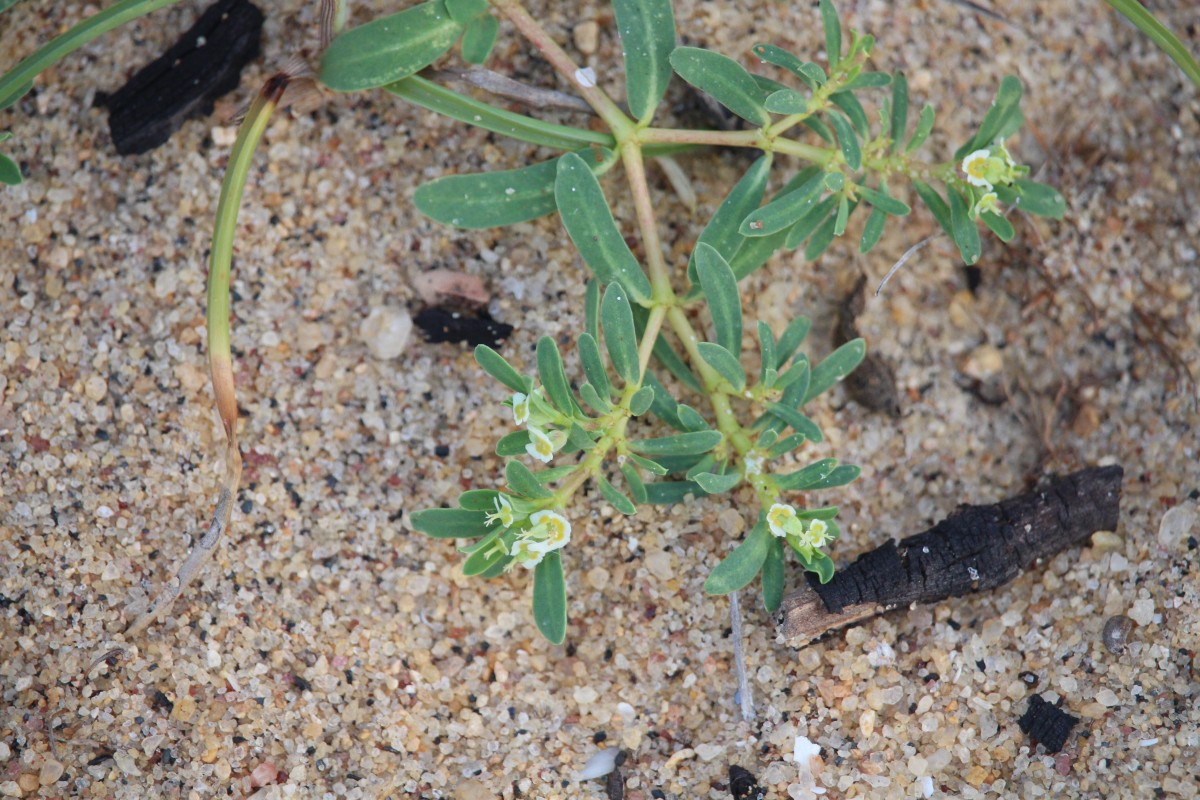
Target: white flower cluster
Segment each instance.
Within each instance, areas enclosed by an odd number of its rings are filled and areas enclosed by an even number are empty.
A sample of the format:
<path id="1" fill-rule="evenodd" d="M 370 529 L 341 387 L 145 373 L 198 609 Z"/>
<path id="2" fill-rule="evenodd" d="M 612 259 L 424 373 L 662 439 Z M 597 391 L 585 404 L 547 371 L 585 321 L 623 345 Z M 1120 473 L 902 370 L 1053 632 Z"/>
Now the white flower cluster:
<path id="1" fill-rule="evenodd" d="M 541 562 L 546 554 L 564 547 L 570 542 L 572 526 L 564 516 L 552 510 L 539 510 L 528 517 L 529 527 L 520 529 L 516 537 L 506 548 L 501 540 L 499 546 L 508 555 L 513 557 L 513 564 L 518 564 L 531 569 Z M 495 500 L 495 512 L 487 515 L 486 521 L 488 525 L 500 524 L 504 529 L 511 529 L 519 523 L 524 523 L 525 519 L 519 518 L 508 496 L 500 493 Z"/>
<path id="2" fill-rule="evenodd" d="M 771 506 L 766 516 L 770 532 L 777 537 L 784 538 L 793 549 L 810 559 L 814 553 L 834 538 L 827 523 L 822 520 L 803 520 L 798 517 L 796 510 L 792 505 L 776 503 Z"/>
<path id="3" fill-rule="evenodd" d="M 997 184 L 1009 185 L 1018 177 L 1028 172 L 1028 168 L 1017 165 L 1002 142 L 997 141 L 989 148 L 979 149 L 967 155 L 962 161 L 961 168 L 971 186 L 976 187 L 974 202 L 969 214 L 974 220 L 980 213 L 989 212 L 995 214 L 1001 214 L 998 196 L 994 189 Z"/>
<path id="4" fill-rule="evenodd" d="M 510 402 L 513 412 L 514 420 L 518 426 L 526 426 L 531 441 L 526 446 L 526 452 L 532 457 L 544 463 L 549 463 L 555 454 L 565 444 L 566 436 L 561 430 L 547 430 L 547 424 L 551 421 L 553 413 L 542 396 L 540 389 L 534 389 L 529 395 L 518 392 L 513 395 Z"/>

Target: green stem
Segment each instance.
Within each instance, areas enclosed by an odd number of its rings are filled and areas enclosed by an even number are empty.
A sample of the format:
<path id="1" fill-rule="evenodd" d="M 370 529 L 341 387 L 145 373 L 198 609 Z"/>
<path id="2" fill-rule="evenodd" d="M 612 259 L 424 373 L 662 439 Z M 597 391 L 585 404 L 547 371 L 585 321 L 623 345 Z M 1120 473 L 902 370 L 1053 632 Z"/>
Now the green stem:
<path id="1" fill-rule="evenodd" d="M 682 308 L 676 305 L 668 309 L 667 320 L 688 356 L 703 385 L 716 419 L 717 429 L 721 431 L 739 454 L 743 455 L 753 447 L 752 443 L 734 414 L 727 395 L 719 389 L 722 378 L 701 356 L 698 349 L 700 338 L 691 324 Z"/>
<path id="2" fill-rule="evenodd" d="M 636 217 L 643 244 L 652 291 L 652 300 L 657 304 L 669 304 L 675 299 L 666 262 L 663 256 L 651 197 L 646 177 L 645 168 L 640 145 L 635 141 L 629 141 L 622 146 L 621 153 L 636 211 Z"/>
<path id="3" fill-rule="evenodd" d="M 517 0 L 490 0 L 493 6 L 514 25 L 518 32 L 529 41 L 591 106 L 612 131 L 618 141 L 624 141 L 634 133 L 636 124 L 593 81 L 582 79 L 583 73 L 571 58 L 548 34 Z"/>
<path id="4" fill-rule="evenodd" d="M 1177 37 L 1153 15 L 1149 12 L 1136 0 L 1105 0 L 1108 4 L 1128 19 L 1176 63 L 1185 74 L 1196 86 L 1200 88 L 1200 65 Z"/>
<path id="5" fill-rule="evenodd" d="M 667 310 L 669 306 L 665 304 L 654 305 L 650 312 L 641 342 L 639 344 L 639 370 L 641 374 L 645 375 L 656 342 L 665 319 Z"/>
<path id="6" fill-rule="evenodd" d="M 826 164 L 837 155 L 837 149 L 805 144 L 791 139 L 769 135 L 760 130 L 746 131 L 707 131 L 659 128 L 646 128 L 637 133 L 638 141 L 645 145 L 679 144 L 753 148 L 768 152 L 777 152 L 795 156 L 817 164 Z"/>
<path id="7" fill-rule="evenodd" d="M 21 62 L 0 79 L 0 110 L 9 107 L 32 88 L 32 83 L 35 77 L 69 54 L 110 30 L 151 12 L 174 3 L 179 0 L 123 0 L 75 25 L 63 35 L 57 37 Z"/>
<path id="8" fill-rule="evenodd" d="M 233 242 L 240 205 L 253 156 L 270 117 L 286 87 L 287 77 L 278 75 L 270 78 L 253 102 L 242 123 L 229 159 L 218 202 L 211 251 L 207 290 L 207 310 L 206 319 L 210 368 L 218 408 L 228 435 L 236 424 L 237 412 L 233 381 L 230 327 L 230 284 Z"/>

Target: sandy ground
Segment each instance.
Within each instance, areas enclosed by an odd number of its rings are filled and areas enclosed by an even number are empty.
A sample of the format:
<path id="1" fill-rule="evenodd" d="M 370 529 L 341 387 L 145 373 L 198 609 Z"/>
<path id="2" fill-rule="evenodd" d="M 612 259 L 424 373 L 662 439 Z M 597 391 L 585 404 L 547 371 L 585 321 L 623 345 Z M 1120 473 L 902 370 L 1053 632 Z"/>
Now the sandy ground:
<path id="1" fill-rule="evenodd" d="M 802 650 L 777 641 L 772 621 L 746 597 L 747 654 L 758 719 L 743 723 L 734 704 L 728 602 L 703 595 L 702 581 L 743 530 L 745 509 L 715 500 L 621 518 L 596 495 L 580 499 L 567 562 L 571 623 L 564 647 L 540 640 L 528 613 L 530 582 L 519 571 L 487 584 L 461 578 L 452 546 L 411 532 L 410 510 L 450 502 L 465 485 L 494 486 L 501 468 L 490 443 L 509 415 L 464 348 L 415 340 L 397 359 L 376 358 L 358 331 L 373 307 L 417 308 L 412 277 L 437 267 L 481 275 L 493 293 L 492 313 L 517 327 L 503 352 L 528 366 L 538 336 L 573 336 L 580 326 L 583 271 L 554 216 L 509 230 L 454 232 L 417 215 L 409 199 L 421 180 L 449 172 L 512 167 L 540 154 L 378 95 L 332 97 L 316 112 L 273 120 L 254 168 L 237 240 L 235 346 L 247 467 L 231 533 L 199 583 L 119 661 L 90 669 L 204 529 L 219 481 L 219 425 L 209 399 L 203 343 L 203 288 L 208 234 L 237 111 L 274 66 L 316 41 L 314 3 L 272 2 L 261 59 L 211 119 L 191 121 L 164 147 L 143 157 L 117 158 L 93 93 L 113 89 L 190 24 L 200 4 L 188 2 L 103 38 L 54 69 L 3 123 L 18 137 L 4 146 L 27 172 L 25 186 L 0 193 L 0 470 L 0 796 L 186 798 L 255 797 L 603 797 L 601 782 L 578 783 L 575 773 L 602 747 L 625 747 L 628 798 L 729 798 L 727 765 L 747 767 L 774 798 L 807 797 L 793 751 L 799 736 L 820 746 L 814 784 L 829 797 L 1195 797 L 1199 739 L 1197 530 L 1158 529 L 1168 508 L 1184 522 L 1199 488 L 1195 375 L 1200 375 L 1200 96 L 1171 64 L 1101 3 L 996 1 L 1008 25 L 944 2 L 843 2 L 849 23 L 879 36 L 879 64 L 907 72 L 916 102 L 934 102 L 943 121 L 927 152 L 944 158 L 981 116 L 1002 73 L 1025 80 L 1029 126 L 1015 150 L 1069 198 L 1063 223 L 1019 217 L 1013 244 L 987 242 L 975 291 L 944 237 L 921 251 L 859 319 L 863 334 L 895 367 L 904 409 L 900 419 L 863 412 L 836 389 L 812 411 L 829 438 L 812 452 L 864 465 L 861 481 L 818 499 L 844 508 L 837 561 L 929 525 L 963 502 L 990 502 L 1022 491 L 1042 474 L 1115 461 L 1127 470 L 1121 523 L 1113 536 L 1068 551 L 995 593 L 897 612 Z M 921 212 L 862 258 L 849 237 L 815 265 L 784 255 L 746 283 L 749 314 L 779 326 L 797 312 L 815 318 L 810 353 L 825 353 L 837 295 L 859 269 L 875 280 L 934 224 Z M 810 3 L 683 2 L 678 27 L 687 40 L 737 54 L 764 40 L 816 54 L 820 35 Z M 747 160 L 728 152 L 683 158 L 700 194 L 701 212 L 691 215 L 655 173 L 665 241 L 680 266 L 698 229 Z M 605 84 L 621 90 L 608 6 L 548 3 L 536 13 L 561 42 L 600 31 L 588 61 Z M 3 66 L 94 6 L 27 0 L 0 21 Z M 1032 747 L 1016 721 L 1036 691 L 1082 719 L 1059 758 Z M 503 30 L 495 67 L 548 86 L 554 78 Z M 1116 612 L 1140 621 L 1122 656 L 1102 648 L 1101 627 Z M 1196 22 L 1191 0 L 1155 3 L 1177 30 Z"/>

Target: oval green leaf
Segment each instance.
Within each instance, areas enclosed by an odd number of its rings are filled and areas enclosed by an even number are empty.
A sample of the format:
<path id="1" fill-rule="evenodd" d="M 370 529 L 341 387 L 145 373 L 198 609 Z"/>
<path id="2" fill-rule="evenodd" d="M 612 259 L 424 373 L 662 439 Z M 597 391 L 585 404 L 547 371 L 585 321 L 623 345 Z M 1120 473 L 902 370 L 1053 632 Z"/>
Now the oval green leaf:
<path id="1" fill-rule="evenodd" d="M 497 38 L 499 27 L 498 20 L 489 14 L 485 14 L 471 21 L 465 27 L 460 45 L 463 60 L 471 64 L 481 65 L 485 62 L 491 53 Z"/>
<path id="2" fill-rule="evenodd" d="M 893 152 L 898 152 L 904 137 L 907 125 L 909 103 L 908 86 L 905 76 L 898 73 L 892 84 L 892 93 L 890 131 Z"/>
<path id="3" fill-rule="evenodd" d="M 861 338 L 857 338 L 842 345 L 813 368 L 808 388 L 800 405 L 807 403 L 844 378 L 857 367 L 865 356 L 865 341 Z"/>
<path id="4" fill-rule="evenodd" d="M 683 455 L 699 455 L 712 450 L 722 441 L 723 435 L 718 431 L 710 430 L 681 433 L 665 437 L 630 441 L 628 445 L 629 449 L 640 454 L 650 456 Z"/>
<path id="5" fill-rule="evenodd" d="M 695 253 L 698 277 L 712 316 L 717 342 L 736 358 L 740 356 L 742 331 L 742 312 L 736 277 L 726 260 L 710 245 L 702 244 L 697 246 Z"/>
<path id="6" fill-rule="evenodd" d="M 532 471 L 521 462 L 516 460 L 509 460 L 505 467 L 505 477 L 507 485 L 515 494 L 533 499 L 545 499 L 553 496 L 552 492 L 544 487 Z"/>
<path id="7" fill-rule="evenodd" d="M 536 356 L 539 377 L 546 391 L 546 396 L 560 412 L 568 416 L 574 416 L 579 410 L 572 396 L 570 386 L 566 378 L 561 357 L 557 345 L 550 336 L 542 336 L 536 344 Z"/>
<path id="8" fill-rule="evenodd" d="M 532 380 L 522 375 L 502 356 L 492 348 L 486 345 L 478 345 L 474 351 L 475 360 L 488 374 L 515 392 L 528 394 L 532 387 Z"/>
<path id="9" fill-rule="evenodd" d="M 709 342 L 700 342 L 697 346 L 702 359 L 707 363 L 738 392 L 744 390 L 746 383 L 746 374 L 738 359 L 725 348 L 717 344 Z"/>
<path id="10" fill-rule="evenodd" d="M 567 604 L 564 578 L 560 552 L 554 551 L 545 555 L 542 560 L 534 569 L 534 585 L 532 603 L 532 609 L 536 625 L 545 638 L 554 644 L 561 644 L 565 638 L 567 622 Z"/>
<path id="11" fill-rule="evenodd" d="M 636 514 L 636 507 L 633 502 L 617 489 L 603 476 L 599 476 L 598 481 L 602 494 L 607 501 L 618 511 L 623 514 L 628 516 Z"/>
<path id="12" fill-rule="evenodd" d="M 744 237 L 758 237 L 770 235 L 791 226 L 801 219 L 812 209 L 825 183 L 825 174 L 818 167 L 809 167 L 801 175 L 802 182 L 794 189 L 779 194 L 764 206 L 753 211 L 741 222 L 738 231 Z"/>
<path id="13" fill-rule="evenodd" d="M 334 39 L 322 56 L 318 77 L 325 86 L 336 91 L 356 91 L 379 87 L 405 78 L 428 66 L 449 50 L 463 32 L 463 27 L 450 14 L 442 0 L 431 0 L 400 12 L 380 18 L 346 32 Z"/>
<path id="14" fill-rule="evenodd" d="M 604 333 L 605 344 L 612 364 L 617 373 L 629 384 L 635 384 L 639 382 L 640 372 L 637 336 L 630 305 L 622 287 L 612 283 L 605 289 L 601 305 L 601 321 Z"/>
<path id="15" fill-rule="evenodd" d="M 559 158 L 554 193 L 563 223 L 585 262 L 599 280 L 605 283 L 619 283 L 633 299 L 640 302 L 648 299 L 651 292 L 649 281 L 617 227 L 598 180 L 581 157 L 572 152 Z"/>
<path id="16" fill-rule="evenodd" d="M 570 151 L 585 145 L 615 146 L 615 141 L 611 135 L 540 120 L 524 115 L 498 108 L 458 93 L 419 76 L 415 75 L 387 85 L 385 90 L 414 104 L 464 123 L 532 144 Z"/>
<path id="17" fill-rule="evenodd" d="M 763 604 L 768 613 L 774 614 L 780 607 L 783 594 L 785 579 L 785 564 L 784 560 L 783 539 L 776 537 L 772 537 L 772 541 L 761 569 L 762 576 L 761 580 Z"/>
<path id="18" fill-rule="evenodd" d="M 670 55 L 670 62 L 677 74 L 690 84 L 711 96 L 738 116 L 760 127 L 769 124 L 770 116 L 763 104 L 764 93 L 752 76 L 734 60 L 721 54 L 695 47 L 679 47 Z"/>
<path id="19" fill-rule="evenodd" d="M 633 116 L 643 122 L 648 121 L 663 98 L 672 73 L 670 58 L 676 44 L 676 33 L 671 0 L 614 0 L 613 7 L 624 56 L 627 104 Z"/>
<path id="20" fill-rule="evenodd" d="M 413 529 L 433 538 L 472 538 L 484 535 L 490 531 L 486 520 L 488 512 L 463 509 L 444 509 L 440 508 L 419 510 L 412 513 L 409 519 Z"/>
<path id="21" fill-rule="evenodd" d="M 772 162 L 771 156 L 767 154 L 757 159 L 732 189 L 702 232 L 696 243 L 710 245 L 728 261 L 732 260 L 745 238 L 738 230 L 742 220 L 761 203 Z M 694 253 L 688 264 L 688 278 L 694 284 L 698 284 Z"/>
<path id="22" fill-rule="evenodd" d="M 709 576 L 704 585 L 704 591 L 708 594 L 720 595 L 739 590 L 749 584 L 759 572 L 770 550 L 772 536 L 766 524 L 760 521 L 752 530 L 743 542 L 718 565 Z"/>
<path id="23" fill-rule="evenodd" d="M 1019 207 L 1023 210 L 1035 215 L 1061 220 L 1066 212 L 1066 202 L 1064 197 L 1053 187 L 1025 178 L 1018 178 L 1015 182 L 1014 186 L 1020 197 Z"/>
<path id="24" fill-rule="evenodd" d="M 952 237 L 957 245 L 961 256 L 965 264 L 971 265 L 977 262 L 981 254 L 981 242 L 976 222 L 969 216 L 967 203 L 959 192 L 951 186 L 948 192 Z"/>

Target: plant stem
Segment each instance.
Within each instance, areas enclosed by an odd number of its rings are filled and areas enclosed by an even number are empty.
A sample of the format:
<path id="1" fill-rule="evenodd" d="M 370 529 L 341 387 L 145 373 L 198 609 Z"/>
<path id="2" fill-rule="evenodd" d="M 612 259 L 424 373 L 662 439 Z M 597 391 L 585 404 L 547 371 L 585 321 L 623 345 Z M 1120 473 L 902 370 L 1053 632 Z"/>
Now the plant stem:
<path id="1" fill-rule="evenodd" d="M 35 77 L 67 55 L 101 35 L 132 20 L 178 1 L 174 0 L 124 0 L 82 21 L 23 60 L 0 79 L 0 109 L 6 108 L 30 90 Z"/>
<path id="2" fill-rule="evenodd" d="M 267 80 L 253 102 L 242 123 L 227 165 L 217 209 L 211 250 L 208 283 L 207 327 L 210 368 L 216 404 L 225 432 L 225 474 L 216 508 L 208 529 L 191 551 L 173 579 L 158 594 L 147 609 L 127 628 L 126 635 L 130 637 L 143 630 L 164 614 L 183 590 L 199 573 L 216 548 L 229 525 L 242 471 L 242 459 L 237 439 L 237 410 L 230 341 L 230 282 L 233 242 L 239 208 L 253 155 L 272 113 L 277 106 L 291 77 L 285 73 L 278 73 Z"/>
<path id="3" fill-rule="evenodd" d="M 657 340 L 669 306 L 665 304 L 660 304 L 653 307 L 648 318 L 643 337 L 639 345 L 639 370 L 641 374 L 645 375 L 650 360 L 652 356 L 654 346 Z"/>
<path id="4" fill-rule="evenodd" d="M 645 171 L 640 143 L 631 141 L 622 146 L 621 153 L 636 211 L 636 217 L 643 244 L 652 290 L 652 300 L 657 304 L 669 304 L 675 300 L 657 229 L 656 220 Z"/>
<path id="5" fill-rule="evenodd" d="M 754 148 L 767 152 L 777 152 L 795 156 L 820 165 L 827 164 L 839 152 L 834 148 L 828 148 L 807 144 L 791 139 L 769 135 L 760 130 L 746 131 L 703 131 L 683 129 L 647 128 L 638 132 L 638 141 L 644 144 L 684 144 Z"/>
<path id="6" fill-rule="evenodd" d="M 515 26 L 518 31 L 545 57 L 560 75 L 570 83 L 591 106 L 612 131 L 618 141 L 624 141 L 634 132 L 636 123 L 627 116 L 593 81 L 582 79 L 583 73 L 571 58 L 548 34 L 517 0 L 490 0 L 493 6 Z"/>
<path id="7" fill-rule="evenodd" d="M 1128 19 L 1176 63 L 1185 74 L 1196 86 L 1200 88 L 1200 64 L 1185 47 L 1182 41 L 1136 0 L 1105 0 L 1108 4 Z"/>
<path id="8" fill-rule="evenodd" d="M 667 320 L 672 330 L 680 341 L 693 367 L 697 372 L 716 418 L 717 428 L 723 433 L 739 454 L 744 454 L 752 448 L 752 444 L 734 414 L 727 395 L 718 389 L 722 378 L 700 355 L 698 348 L 699 337 L 682 308 L 678 306 L 672 306 L 667 313 Z"/>

